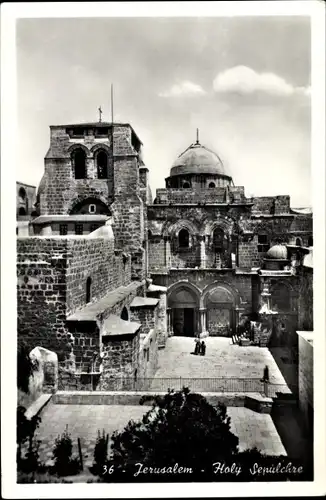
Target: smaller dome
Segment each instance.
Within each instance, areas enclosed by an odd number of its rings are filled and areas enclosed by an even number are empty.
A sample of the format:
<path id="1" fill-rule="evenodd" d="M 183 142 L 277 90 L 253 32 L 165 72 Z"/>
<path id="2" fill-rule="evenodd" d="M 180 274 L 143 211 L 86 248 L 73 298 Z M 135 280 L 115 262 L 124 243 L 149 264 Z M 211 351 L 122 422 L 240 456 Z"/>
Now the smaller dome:
<path id="1" fill-rule="evenodd" d="M 283 260 L 287 260 L 288 256 L 287 255 L 287 249 L 285 245 L 281 244 L 276 244 L 269 249 L 266 255 L 267 260 L 268 259 Z"/>

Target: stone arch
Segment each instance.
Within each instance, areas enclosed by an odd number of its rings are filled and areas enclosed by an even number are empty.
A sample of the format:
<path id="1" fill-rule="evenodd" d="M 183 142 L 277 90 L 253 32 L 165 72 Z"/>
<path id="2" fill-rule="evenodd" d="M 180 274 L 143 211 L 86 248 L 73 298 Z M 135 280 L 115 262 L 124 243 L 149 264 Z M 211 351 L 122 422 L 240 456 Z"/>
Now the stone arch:
<path id="1" fill-rule="evenodd" d="M 85 152 L 83 148 L 79 147 L 73 150 L 70 155 L 71 159 L 71 163 L 73 170 L 74 178 L 77 179 L 83 179 L 87 178 L 87 153 Z"/>
<path id="2" fill-rule="evenodd" d="M 78 149 L 79 149 L 83 150 L 87 158 L 88 157 L 91 155 L 90 151 L 84 144 L 80 143 L 75 143 L 70 146 L 67 151 L 70 157 L 74 151 Z"/>
<path id="3" fill-rule="evenodd" d="M 90 151 L 92 155 L 94 155 L 100 150 L 104 150 L 108 155 L 112 153 L 112 151 L 110 147 L 107 145 L 102 143 L 100 144 L 95 144 L 95 145 L 91 147 Z"/>
<path id="4" fill-rule="evenodd" d="M 169 287 L 167 293 L 167 300 L 169 315 L 169 323 L 174 335 L 189 336 L 191 337 L 196 335 L 198 331 L 199 310 L 200 296 L 200 290 L 194 285 L 185 280 L 182 280 Z"/>
<path id="5" fill-rule="evenodd" d="M 225 290 L 228 295 L 232 300 L 235 306 L 238 306 L 242 300 L 241 295 L 238 289 L 232 285 L 224 281 L 214 281 L 214 282 L 206 286 L 203 291 L 202 294 L 200 308 L 206 308 L 207 299 L 210 293 L 216 291 L 216 289 L 221 288 Z"/>
<path id="6" fill-rule="evenodd" d="M 88 197 L 90 196 L 78 197 L 73 200 L 70 205 L 69 213 L 70 215 L 75 214 L 79 214 L 83 213 L 88 214 L 90 213 L 87 207 L 91 205 L 95 205 L 96 209 L 95 214 L 111 215 L 111 211 L 106 202 L 105 198 L 100 195 L 96 196 Z"/>
<path id="7" fill-rule="evenodd" d="M 100 148 L 95 152 L 94 157 L 95 162 L 97 171 L 97 178 L 100 179 L 108 179 L 109 160 L 107 152 L 102 148 Z"/>
<path id="8" fill-rule="evenodd" d="M 221 228 L 226 234 L 230 235 L 232 232 L 234 224 L 234 220 L 228 217 L 222 218 L 223 217 L 216 219 L 217 220 L 204 221 L 203 226 L 203 234 L 206 236 L 212 236 L 215 229 Z"/>
<path id="9" fill-rule="evenodd" d="M 271 308 L 280 312 L 290 312 L 292 309 L 294 296 L 294 291 L 293 286 L 289 283 L 285 281 L 281 280 L 281 281 L 278 280 L 271 284 L 270 290 L 271 296 Z"/>
<path id="10" fill-rule="evenodd" d="M 195 236 L 199 232 L 197 227 L 194 223 L 190 221 L 185 219 L 182 219 L 172 223 L 169 221 L 163 225 L 162 231 L 162 235 L 164 236 L 177 237 L 181 229 L 184 229 L 189 230 L 188 231 L 191 236 Z"/>

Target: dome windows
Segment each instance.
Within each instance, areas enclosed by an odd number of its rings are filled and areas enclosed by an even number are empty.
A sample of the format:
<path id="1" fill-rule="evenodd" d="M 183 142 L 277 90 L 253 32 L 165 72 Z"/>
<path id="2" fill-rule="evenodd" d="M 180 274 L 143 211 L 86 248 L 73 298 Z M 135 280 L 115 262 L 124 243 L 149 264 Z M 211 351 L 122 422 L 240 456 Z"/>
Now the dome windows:
<path id="1" fill-rule="evenodd" d="M 215 188 L 216 186 L 214 182 L 210 182 L 208 187 L 211 188 Z"/>
<path id="2" fill-rule="evenodd" d="M 183 187 L 185 189 L 189 189 L 191 187 L 189 182 L 187 181 L 183 182 L 182 188 Z"/>

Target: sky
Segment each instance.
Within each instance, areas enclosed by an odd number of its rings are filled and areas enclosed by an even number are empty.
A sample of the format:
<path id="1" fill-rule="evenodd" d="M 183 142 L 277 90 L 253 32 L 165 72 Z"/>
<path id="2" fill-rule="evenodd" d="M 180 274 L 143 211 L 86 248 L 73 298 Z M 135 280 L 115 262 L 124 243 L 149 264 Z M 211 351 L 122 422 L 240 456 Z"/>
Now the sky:
<path id="1" fill-rule="evenodd" d="M 176 157 L 195 141 L 198 127 L 200 142 L 218 153 L 233 178 L 235 185 L 244 186 L 247 197 L 290 194 L 292 207 L 311 206 L 310 61 L 310 21 L 308 17 L 263 17 L 131 18 L 39 19 L 21 19 L 17 21 L 17 105 L 19 150 L 16 179 L 37 186 L 43 174 L 45 155 L 49 146 L 49 125 L 97 121 L 99 105 L 103 109 L 102 121 L 110 121 L 110 85 L 114 85 L 114 120 L 130 123 L 143 143 L 144 160 L 149 170 L 151 191 L 165 187 L 165 180 Z"/>

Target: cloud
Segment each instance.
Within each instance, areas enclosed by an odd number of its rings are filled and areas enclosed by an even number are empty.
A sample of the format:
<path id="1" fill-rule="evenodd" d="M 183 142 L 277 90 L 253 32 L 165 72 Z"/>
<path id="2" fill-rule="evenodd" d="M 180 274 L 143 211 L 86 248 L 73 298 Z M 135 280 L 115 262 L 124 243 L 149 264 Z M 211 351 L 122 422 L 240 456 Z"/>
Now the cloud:
<path id="1" fill-rule="evenodd" d="M 310 95 L 310 87 L 295 87 L 279 76 L 273 73 L 258 73 L 249 67 L 243 66 L 236 66 L 218 74 L 214 80 L 213 85 L 215 92 L 224 93 L 229 93 L 252 94 L 258 92 L 263 92 L 267 94 L 278 96 L 290 96 L 296 94 Z"/>
<path id="2" fill-rule="evenodd" d="M 188 81 L 183 81 L 176 84 L 171 87 L 168 91 L 160 93 L 159 94 L 160 97 L 172 97 L 185 96 L 190 97 L 195 96 L 202 95 L 206 93 L 204 89 L 199 85 L 195 83 Z"/>

